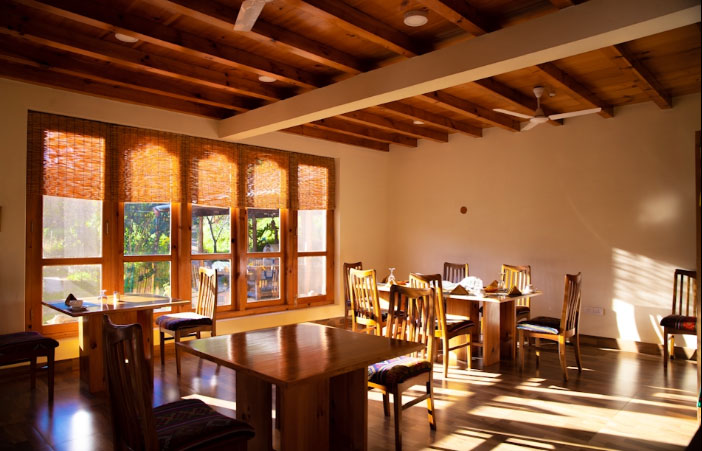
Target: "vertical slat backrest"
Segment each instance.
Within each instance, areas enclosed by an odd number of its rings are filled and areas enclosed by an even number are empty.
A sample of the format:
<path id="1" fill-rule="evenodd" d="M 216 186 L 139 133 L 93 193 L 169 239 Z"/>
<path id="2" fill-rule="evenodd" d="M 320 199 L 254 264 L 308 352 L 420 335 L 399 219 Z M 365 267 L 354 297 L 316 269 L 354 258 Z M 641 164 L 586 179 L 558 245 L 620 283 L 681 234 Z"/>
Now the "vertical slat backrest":
<path id="1" fill-rule="evenodd" d="M 424 344 L 425 348 L 417 354 L 433 363 L 435 356 L 435 298 L 434 289 L 426 287 L 422 288 L 392 285 L 390 291 L 388 317 L 386 331 L 386 337 L 411 341 Z"/>
<path id="2" fill-rule="evenodd" d="M 409 278 L 410 286 L 412 287 L 425 288 L 433 288 L 435 296 L 435 304 L 434 311 L 439 324 L 439 331 L 446 331 L 446 302 L 443 296 L 442 283 L 442 276 L 439 274 L 435 274 L 427 275 L 425 274 L 411 273 Z"/>
<path id="3" fill-rule="evenodd" d="M 696 271 L 692 270 L 676 269 L 674 276 L 673 308 L 672 312 L 674 315 L 697 316 L 696 298 L 697 290 Z"/>
<path id="4" fill-rule="evenodd" d="M 582 277 L 581 273 L 575 274 L 577 275 L 566 274 L 565 279 L 565 284 L 563 308 L 561 320 L 561 329 L 565 332 L 574 330 L 579 327 L 579 322 L 581 302 L 581 283 Z"/>
<path id="5" fill-rule="evenodd" d="M 199 282 L 198 287 L 198 299 L 196 307 L 196 313 L 200 315 L 206 316 L 212 319 L 213 335 L 216 335 L 216 315 L 217 285 L 217 273 L 215 269 L 210 268 L 200 267 L 198 275 Z"/>
<path id="6" fill-rule="evenodd" d="M 469 276 L 469 263 L 462 264 L 445 262 L 443 270 L 443 279 L 450 282 L 454 283 L 458 283 L 463 279 Z"/>
<path id="7" fill-rule="evenodd" d="M 158 450 L 152 405 L 152 382 L 144 354 L 142 332 L 140 324 L 120 325 L 113 325 L 106 314 L 103 318 L 103 344 L 105 368 L 112 414 L 113 432 L 115 439 L 115 449 Z"/>
<path id="8" fill-rule="evenodd" d="M 515 286 L 522 292 L 526 289 L 527 286 L 531 284 L 531 269 L 530 265 L 513 265 L 503 264 L 501 269 L 502 277 L 505 287 L 508 290 Z M 530 297 L 518 299 L 515 305 L 530 307 Z"/>
<path id="9" fill-rule="evenodd" d="M 362 270 L 362 262 L 355 262 L 353 263 L 344 263 L 343 267 L 344 297 L 345 302 L 350 302 L 349 281 L 349 271 L 352 269 Z"/>
<path id="10" fill-rule="evenodd" d="M 377 332 L 380 336 L 382 332 L 380 324 L 381 322 L 381 315 L 377 291 L 376 272 L 374 269 L 368 270 L 363 270 L 349 269 L 349 286 L 351 297 L 353 315 L 352 320 L 354 324 L 361 320 L 361 324 L 367 324 L 367 319 L 377 324 Z"/>

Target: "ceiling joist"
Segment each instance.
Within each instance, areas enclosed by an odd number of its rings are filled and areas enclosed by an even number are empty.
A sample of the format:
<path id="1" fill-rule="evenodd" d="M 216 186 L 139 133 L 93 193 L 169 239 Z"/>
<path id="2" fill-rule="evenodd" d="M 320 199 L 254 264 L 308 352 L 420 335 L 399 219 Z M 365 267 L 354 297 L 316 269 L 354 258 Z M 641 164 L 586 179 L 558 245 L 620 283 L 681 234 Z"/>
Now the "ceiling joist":
<path id="1" fill-rule="evenodd" d="M 320 129 L 305 125 L 293 127 L 283 130 L 285 132 L 299 135 L 309 137 L 357 146 L 387 152 L 389 151 L 389 144 L 372 140 L 357 137 Z"/>

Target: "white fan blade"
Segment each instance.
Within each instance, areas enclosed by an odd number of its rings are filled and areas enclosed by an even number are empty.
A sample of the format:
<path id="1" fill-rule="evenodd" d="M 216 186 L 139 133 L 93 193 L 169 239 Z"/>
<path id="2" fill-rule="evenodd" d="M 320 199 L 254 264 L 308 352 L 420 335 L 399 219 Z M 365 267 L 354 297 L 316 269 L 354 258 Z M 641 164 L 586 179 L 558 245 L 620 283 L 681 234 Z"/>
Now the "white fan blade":
<path id="1" fill-rule="evenodd" d="M 521 131 L 526 131 L 531 129 L 539 125 L 539 123 L 534 121 L 529 121 L 525 126 L 521 128 Z"/>
<path id="2" fill-rule="evenodd" d="M 573 117 L 601 112 L 601 108 L 597 108 L 589 109 L 571 112 L 551 115 L 548 116 L 550 120 L 556 120 Z"/>
<path id="3" fill-rule="evenodd" d="M 234 27 L 234 31 L 251 31 L 265 4 L 273 0 L 244 0 L 240 8 Z"/>
<path id="4" fill-rule="evenodd" d="M 497 109 L 493 109 L 493 111 L 518 117 L 526 119 L 531 119 L 532 117 L 531 115 L 527 115 L 520 113 L 502 109 L 496 108 Z"/>

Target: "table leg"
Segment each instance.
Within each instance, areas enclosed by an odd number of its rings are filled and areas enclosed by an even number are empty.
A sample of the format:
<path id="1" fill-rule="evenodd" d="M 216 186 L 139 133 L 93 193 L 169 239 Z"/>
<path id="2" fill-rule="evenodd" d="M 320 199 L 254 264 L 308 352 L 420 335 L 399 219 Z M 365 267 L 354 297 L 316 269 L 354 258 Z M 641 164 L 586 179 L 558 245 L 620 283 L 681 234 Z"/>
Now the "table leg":
<path id="1" fill-rule="evenodd" d="M 329 397 L 330 387 L 330 379 L 299 383 L 286 387 L 281 387 L 282 396 L 281 401 L 280 422 L 280 435 L 281 451 L 293 451 L 326 450 L 330 449 L 329 434 L 330 425 L 329 416 L 330 401 Z"/>
<path id="2" fill-rule="evenodd" d="M 476 324 L 476 326 L 471 334 L 471 343 L 480 343 L 480 334 L 477 329 L 479 322 L 479 303 L 477 302 L 448 298 L 447 301 L 447 314 L 454 315 L 463 316 L 473 320 Z M 467 348 L 463 347 L 452 352 L 457 360 L 463 361 L 467 361 Z M 458 336 L 451 340 L 451 347 L 467 342 L 466 336 Z M 473 355 L 478 355 L 478 346 L 470 348 Z M 445 357 L 445 362 L 450 362 L 450 357 Z"/>
<path id="3" fill-rule="evenodd" d="M 271 415 L 272 401 L 272 388 L 271 384 L 248 374 L 242 371 L 236 371 L 236 418 L 250 424 L 255 429 L 255 437 L 248 442 L 248 449 L 255 451 L 270 451 L 272 448 L 272 419 Z"/>
<path id="4" fill-rule="evenodd" d="M 368 413 L 367 368 L 362 368 L 334 377 L 330 379 L 330 442 L 330 450 L 366 450 L 368 441 L 367 435 Z"/>
<path id="5" fill-rule="evenodd" d="M 482 333 L 483 339 L 483 367 L 489 366 L 500 361 L 500 342 L 501 336 L 500 332 L 501 322 L 501 311 L 500 304 L 492 302 L 484 302 L 483 309 Z"/>
<path id="6" fill-rule="evenodd" d="M 515 360 L 516 356 L 516 307 L 514 301 L 500 303 L 500 358 L 503 360 Z"/>
<path id="7" fill-rule="evenodd" d="M 154 355 L 153 332 L 153 310 L 149 309 L 144 310 L 140 310 L 136 312 L 136 322 L 141 325 L 142 329 L 144 353 L 150 373 L 150 380 L 153 381 L 154 370 L 153 353 Z"/>

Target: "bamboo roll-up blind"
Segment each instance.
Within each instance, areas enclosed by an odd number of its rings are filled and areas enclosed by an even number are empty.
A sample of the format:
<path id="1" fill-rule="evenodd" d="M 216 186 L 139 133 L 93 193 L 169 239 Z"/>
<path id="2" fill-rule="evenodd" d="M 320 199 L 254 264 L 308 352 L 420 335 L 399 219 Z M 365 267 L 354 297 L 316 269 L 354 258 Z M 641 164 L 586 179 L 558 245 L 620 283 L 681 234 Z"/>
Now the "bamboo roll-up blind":
<path id="1" fill-rule="evenodd" d="M 184 137 L 184 145 L 187 157 L 187 167 L 188 201 L 194 204 L 222 207 L 236 207 L 238 203 L 238 166 L 239 154 L 237 145 L 233 143 L 190 137 Z"/>
<path id="2" fill-rule="evenodd" d="M 152 130 L 119 126 L 113 126 L 111 135 L 116 161 L 112 166 L 117 172 L 114 178 L 117 182 L 117 197 L 119 201 L 128 202 L 178 202 L 182 201 L 181 176 L 180 168 L 181 162 L 181 141 L 182 135 Z"/>
<path id="3" fill-rule="evenodd" d="M 298 210 L 333 210 L 335 206 L 335 162 L 333 158 L 304 154 L 293 153 L 290 158 L 291 162 L 291 198 L 292 208 Z"/>
<path id="4" fill-rule="evenodd" d="M 250 208 L 277 209 L 289 208 L 288 185 L 289 159 L 289 153 L 285 152 L 262 148 L 242 145 L 240 149 L 242 163 L 241 192 L 245 197 L 242 206 Z"/>
<path id="5" fill-rule="evenodd" d="M 104 200 L 106 191 L 105 186 L 105 168 L 106 146 L 109 124 L 62 116 L 30 111 L 28 117 L 28 172 L 27 185 L 28 195 L 45 195 L 93 200 Z"/>

